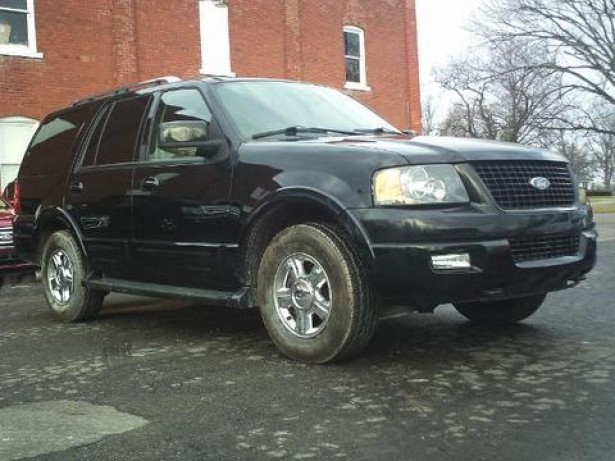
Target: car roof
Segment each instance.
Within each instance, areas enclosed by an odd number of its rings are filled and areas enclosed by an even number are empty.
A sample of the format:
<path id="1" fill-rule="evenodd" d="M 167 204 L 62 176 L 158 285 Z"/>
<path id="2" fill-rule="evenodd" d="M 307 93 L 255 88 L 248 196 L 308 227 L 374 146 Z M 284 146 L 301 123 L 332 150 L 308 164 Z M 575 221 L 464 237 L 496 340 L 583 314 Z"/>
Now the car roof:
<path id="1" fill-rule="evenodd" d="M 238 77 L 216 76 L 207 76 L 201 79 L 181 79 L 172 76 L 153 79 L 142 82 L 134 83 L 82 98 L 73 102 L 71 105 L 50 113 L 46 118 L 56 117 L 64 113 L 92 104 L 100 103 L 115 99 L 120 99 L 135 95 L 140 95 L 153 93 L 162 90 L 184 87 L 202 85 L 213 85 L 232 82 L 272 82 L 302 84 L 316 86 L 320 85 L 309 82 L 285 79 L 256 77 Z"/>

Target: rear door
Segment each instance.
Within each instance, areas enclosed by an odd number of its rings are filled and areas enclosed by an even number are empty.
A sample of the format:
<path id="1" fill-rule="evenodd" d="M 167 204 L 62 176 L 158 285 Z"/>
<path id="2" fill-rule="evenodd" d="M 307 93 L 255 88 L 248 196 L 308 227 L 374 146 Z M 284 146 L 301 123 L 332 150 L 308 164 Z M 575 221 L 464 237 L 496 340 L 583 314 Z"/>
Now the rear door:
<path id="1" fill-rule="evenodd" d="M 116 101 L 103 108 L 91 132 L 81 160 L 69 180 L 68 185 L 66 208 L 71 214 L 81 229 L 86 250 L 93 270 L 108 277 L 119 277 L 124 278 L 129 276 L 129 243 L 131 236 L 131 186 L 135 159 L 142 144 L 144 121 L 152 96 L 137 96 Z"/>
<path id="2" fill-rule="evenodd" d="M 227 145 L 223 142 L 218 152 L 207 157 L 199 156 L 195 148 L 163 150 L 158 145 L 160 123 L 187 121 L 206 122 L 208 126 L 206 138 L 213 141 L 223 139 L 220 130 L 201 93 L 197 88 L 182 87 L 160 94 L 157 107 L 153 114 L 150 147 L 135 170 L 133 187 L 134 213 L 134 264 L 137 269 L 134 274 L 140 281 L 200 288 L 221 287 L 226 279 L 221 270 L 220 250 L 236 246 L 234 231 L 236 227 L 235 221 L 229 213 L 228 200 L 230 192 L 231 168 Z"/>

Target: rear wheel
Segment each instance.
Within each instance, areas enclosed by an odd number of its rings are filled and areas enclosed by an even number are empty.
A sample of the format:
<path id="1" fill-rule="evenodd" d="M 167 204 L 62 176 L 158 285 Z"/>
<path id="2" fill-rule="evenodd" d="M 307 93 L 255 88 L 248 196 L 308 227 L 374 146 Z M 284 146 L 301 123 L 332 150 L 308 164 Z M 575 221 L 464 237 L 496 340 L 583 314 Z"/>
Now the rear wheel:
<path id="1" fill-rule="evenodd" d="M 333 227 L 323 224 L 312 223 L 292 226 L 279 233 L 268 246 L 262 257 L 258 274 L 258 299 L 264 323 L 274 343 L 284 354 L 293 359 L 311 363 L 324 363 L 350 357 L 364 349 L 375 331 L 378 315 L 364 271 L 356 255 Z"/>
<path id="2" fill-rule="evenodd" d="M 539 309 L 546 297 L 546 293 L 536 295 L 499 301 L 458 303 L 454 304 L 457 311 L 467 318 L 477 323 L 493 325 L 500 325 L 514 323 L 526 319 Z"/>
<path id="3" fill-rule="evenodd" d="M 46 241 L 42 256 L 41 269 L 41 276 L 46 300 L 50 309 L 55 316 L 66 322 L 82 321 L 94 318 L 101 309 L 105 293 L 87 288 L 83 284 L 86 274 L 86 267 L 82 252 L 72 235 L 67 231 L 56 231 Z"/>

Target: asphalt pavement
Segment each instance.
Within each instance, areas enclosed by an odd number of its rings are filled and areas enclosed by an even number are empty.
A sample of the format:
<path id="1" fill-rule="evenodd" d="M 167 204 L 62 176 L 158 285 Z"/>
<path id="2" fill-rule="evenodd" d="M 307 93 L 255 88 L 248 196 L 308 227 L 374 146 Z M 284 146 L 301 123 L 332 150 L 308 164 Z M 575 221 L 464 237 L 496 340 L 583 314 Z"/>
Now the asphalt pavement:
<path id="1" fill-rule="evenodd" d="M 42 460 L 342 459 L 361 460 L 615 460 L 615 214 L 598 216 L 600 238 L 599 263 L 587 280 L 574 289 L 551 294 L 539 312 L 521 324 L 497 329 L 473 326 L 447 305 L 437 309 L 435 315 L 415 314 L 383 320 L 372 343 L 360 358 L 335 365 L 311 366 L 292 362 L 281 356 L 270 342 L 257 312 L 242 312 L 166 300 L 110 295 L 100 318 L 88 324 L 61 324 L 48 314 L 39 285 L 30 279 L 11 280 L 0 291 L 0 461 L 31 457 Z"/>

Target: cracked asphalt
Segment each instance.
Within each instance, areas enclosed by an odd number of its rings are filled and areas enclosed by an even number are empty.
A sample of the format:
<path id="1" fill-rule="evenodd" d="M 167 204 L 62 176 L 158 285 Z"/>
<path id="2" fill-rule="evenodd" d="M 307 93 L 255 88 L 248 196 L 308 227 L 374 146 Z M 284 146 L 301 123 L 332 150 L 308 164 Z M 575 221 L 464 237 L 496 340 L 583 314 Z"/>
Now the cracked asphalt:
<path id="1" fill-rule="evenodd" d="M 48 314 L 39 285 L 30 279 L 8 281 L 0 293 L 0 459 L 91 460 L 281 459 L 424 460 L 614 460 L 615 452 L 615 214 L 598 216 L 600 239 L 598 266 L 581 285 L 571 290 L 551 294 L 536 315 L 518 325 L 496 329 L 474 326 L 446 305 L 432 315 L 413 314 L 382 321 L 370 347 L 356 360 L 328 366 L 309 366 L 292 362 L 279 355 L 269 340 L 257 312 L 243 312 L 208 307 L 182 302 L 110 295 L 100 318 L 88 324 L 60 324 Z"/>

